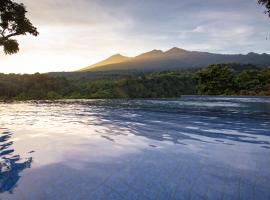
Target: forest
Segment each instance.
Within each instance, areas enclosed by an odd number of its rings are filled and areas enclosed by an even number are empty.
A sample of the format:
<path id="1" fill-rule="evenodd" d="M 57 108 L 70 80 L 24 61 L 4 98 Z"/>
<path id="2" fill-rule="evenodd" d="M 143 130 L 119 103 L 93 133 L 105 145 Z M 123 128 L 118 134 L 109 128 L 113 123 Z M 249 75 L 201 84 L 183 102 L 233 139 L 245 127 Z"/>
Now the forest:
<path id="1" fill-rule="evenodd" d="M 96 78 L 79 78 L 75 79 L 68 76 L 61 75 L 41 74 L 37 73 L 32 75 L 26 74 L 22 75 L 14 74 L 0 74 L 0 100 L 4 101 L 13 100 L 28 100 L 81 99 L 99 99 L 122 98 L 166 98 L 179 97 L 183 95 L 270 95 L 270 68 L 258 68 L 252 65 L 228 64 L 218 64 L 209 66 L 199 69 L 191 69 L 172 71 L 153 72 L 127 73 L 121 74 L 117 76 L 113 75 L 99 76 Z"/>

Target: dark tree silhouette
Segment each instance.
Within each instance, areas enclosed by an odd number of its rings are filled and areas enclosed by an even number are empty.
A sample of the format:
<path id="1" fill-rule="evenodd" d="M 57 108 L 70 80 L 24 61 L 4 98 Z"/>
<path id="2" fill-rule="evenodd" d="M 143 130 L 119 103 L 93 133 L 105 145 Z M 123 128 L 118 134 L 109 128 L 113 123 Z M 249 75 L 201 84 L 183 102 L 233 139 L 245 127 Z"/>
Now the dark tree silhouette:
<path id="1" fill-rule="evenodd" d="M 11 194 L 13 190 L 17 185 L 17 183 L 21 177 L 20 174 L 23 171 L 28 168 L 31 168 L 31 164 L 33 161 L 32 157 L 31 157 L 24 159 L 21 158 L 20 155 L 13 153 L 16 151 L 12 148 L 13 144 L 13 141 L 8 141 L 11 139 L 12 133 L 11 133 L 7 131 L 1 132 L 1 128 L 0 130 L 0 194 L 6 192 L 10 192 Z"/>
<path id="2" fill-rule="evenodd" d="M 13 0 L 0 0 L 0 46 L 3 46 L 5 54 L 13 54 L 18 52 L 19 50 L 19 45 L 16 39 L 10 39 L 15 36 L 22 35 L 30 34 L 36 36 L 39 34 L 36 28 L 32 24 L 28 18 L 27 20 L 26 16 L 25 16 L 27 12 L 25 6 L 22 4 L 17 3 L 12 1 Z"/>
<path id="3" fill-rule="evenodd" d="M 269 15 L 270 18 L 270 0 L 258 0 L 258 3 L 266 6 L 266 10 L 265 13 Z"/>

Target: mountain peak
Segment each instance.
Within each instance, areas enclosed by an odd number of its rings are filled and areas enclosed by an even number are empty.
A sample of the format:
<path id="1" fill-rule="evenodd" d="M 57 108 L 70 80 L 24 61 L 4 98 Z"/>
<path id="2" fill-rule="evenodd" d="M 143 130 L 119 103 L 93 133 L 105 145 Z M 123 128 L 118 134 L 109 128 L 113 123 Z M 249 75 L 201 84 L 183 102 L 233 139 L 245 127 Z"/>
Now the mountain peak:
<path id="1" fill-rule="evenodd" d="M 118 53 L 118 54 L 113 55 L 108 58 L 113 58 L 122 57 L 120 58 L 126 57 L 122 55 Z"/>
<path id="2" fill-rule="evenodd" d="M 163 53 L 163 51 L 161 50 L 155 49 L 151 51 L 150 50 L 149 54 L 150 52 L 155 54 L 159 53 Z"/>
<path id="3" fill-rule="evenodd" d="M 253 56 L 258 55 L 258 54 L 254 52 L 250 52 L 246 55 Z"/>
<path id="4" fill-rule="evenodd" d="M 164 53 L 164 52 L 160 50 L 154 49 L 154 50 L 144 53 L 136 57 L 137 58 L 144 58 L 142 59 L 146 58 L 150 58 L 154 57 L 159 56 Z"/>
<path id="5" fill-rule="evenodd" d="M 181 48 L 175 47 L 172 48 L 165 52 L 166 53 L 172 54 L 179 53 L 187 52 L 187 50 Z"/>
<path id="6" fill-rule="evenodd" d="M 117 54 L 113 55 L 106 59 L 102 61 L 87 67 L 81 69 L 80 71 L 85 71 L 98 67 L 105 65 L 115 64 L 125 62 L 129 60 L 130 59 L 132 58 L 128 57 L 127 57 L 120 54 Z"/>

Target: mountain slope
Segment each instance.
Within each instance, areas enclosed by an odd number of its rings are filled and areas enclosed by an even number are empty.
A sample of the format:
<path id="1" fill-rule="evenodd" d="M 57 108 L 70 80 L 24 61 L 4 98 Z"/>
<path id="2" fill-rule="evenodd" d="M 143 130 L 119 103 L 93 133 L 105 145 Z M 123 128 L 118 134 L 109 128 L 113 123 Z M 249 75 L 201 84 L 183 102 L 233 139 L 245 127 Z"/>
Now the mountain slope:
<path id="1" fill-rule="evenodd" d="M 130 57 L 126 57 L 121 55 L 122 54 L 117 54 L 115 55 L 114 55 L 102 61 L 90 66 L 80 69 L 80 71 L 88 71 L 94 68 L 111 64 L 122 63 L 120 62 L 125 62 L 131 59 Z"/>
<path id="2" fill-rule="evenodd" d="M 266 54 L 262 54 L 250 53 L 245 55 L 241 54 L 217 54 L 205 52 L 193 51 L 189 51 L 175 47 L 165 52 L 159 50 L 155 50 L 148 52 L 142 54 L 133 58 L 129 58 L 125 61 L 116 63 L 104 64 L 100 64 L 96 66 L 90 68 L 90 71 L 103 71 L 126 70 L 138 70 L 142 71 L 147 70 L 166 70 L 173 69 L 192 68 L 196 68 L 201 67 L 212 64 L 227 63 L 231 63 L 252 64 L 256 65 L 260 67 L 265 67 L 270 66 L 270 55 Z"/>

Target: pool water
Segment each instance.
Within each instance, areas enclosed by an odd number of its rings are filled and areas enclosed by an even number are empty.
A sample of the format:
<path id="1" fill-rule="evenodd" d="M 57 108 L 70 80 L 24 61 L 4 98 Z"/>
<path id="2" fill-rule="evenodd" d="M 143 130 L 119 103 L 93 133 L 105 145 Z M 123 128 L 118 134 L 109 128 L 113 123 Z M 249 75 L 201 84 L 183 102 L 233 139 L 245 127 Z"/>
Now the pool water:
<path id="1" fill-rule="evenodd" d="M 0 199 L 25 199 L 29 200 L 44 199 L 67 200 L 82 199 L 161 200 L 180 199 L 247 200 L 270 200 L 270 98 L 254 97 L 189 97 L 176 99 L 138 100 L 74 100 L 52 101 L 36 101 L 5 103 L 0 103 Z"/>

